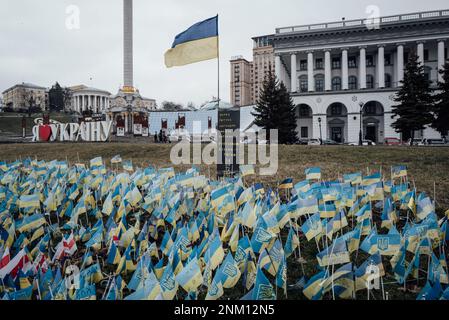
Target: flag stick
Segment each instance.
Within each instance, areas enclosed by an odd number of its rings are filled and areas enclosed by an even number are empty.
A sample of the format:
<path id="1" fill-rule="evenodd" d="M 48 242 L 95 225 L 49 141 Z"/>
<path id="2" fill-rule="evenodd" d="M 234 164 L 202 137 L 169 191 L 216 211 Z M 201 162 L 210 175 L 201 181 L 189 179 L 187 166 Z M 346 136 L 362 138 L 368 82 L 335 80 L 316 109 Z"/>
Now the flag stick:
<path id="1" fill-rule="evenodd" d="M 220 54 L 219 39 L 218 32 L 219 28 L 218 17 L 218 13 L 217 16 L 217 26 L 216 24 L 217 32 L 217 88 L 218 98 L 218 107 L 219 109 L 220 97 Z"/>
<path id="2" fill-rule="evenodd" d="M 434 200 L 435 206 L 437 202 L 436 199 L 436 181 L 434 181 Z"/>
<path id="3" fill-rule="evenodd" d="M 42 298 L 39 286 L 39 281 L 37 277 L 36 276 L 35 282 L 36 280 L 36 288 L 37 286 L 39 300 L 42 300 Z"/>

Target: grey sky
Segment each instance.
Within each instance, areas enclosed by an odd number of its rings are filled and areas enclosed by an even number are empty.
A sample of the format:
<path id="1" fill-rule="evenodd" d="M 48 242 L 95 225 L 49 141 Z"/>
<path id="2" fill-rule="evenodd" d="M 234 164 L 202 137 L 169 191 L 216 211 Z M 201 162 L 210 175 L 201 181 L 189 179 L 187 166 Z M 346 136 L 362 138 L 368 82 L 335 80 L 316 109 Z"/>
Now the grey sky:
<path id="1" fill-rule="evenodd" d="M 186 104 L 191 101 L 199 105 L 217 94 L 217 63 L 213 60 L 179 68 L 165 69 L 163 55 L 170 46 L 175 36 L 192 24 L 215 15 L 220 14 L 221 76 L 221 95 L 224 100 L 229 100 L 229 58 L 235 55 L 243 55 L 250 60 L 252 56 L 252 36 L 273 33 L 276 27 L 333 21 L 343 18 L 352 19 L 366 17 L 365 10 L 368 5 L 377 5 L 384 15 L 449 8 L 446 0 L 411 1 L 407 0 L 343 0 L 337 1 L 329 0 L 313 1 L 291 0 L 134 0 L 134 81 L 143 96 L 157 99 L 159 105 L 163 100 L 170 100 Z M 0 92 L 17 83 L 30 82 L 48 87 L 56 81 L 68 86 L 83 84 L 107 90 L 115 94 L 122 83 L 122 0 L 2 0 L 0 14 Z M 80 6 L 80 30 L 67 30 L 65 22 L 67 17 L 66 8 L 70 5 Z"/>

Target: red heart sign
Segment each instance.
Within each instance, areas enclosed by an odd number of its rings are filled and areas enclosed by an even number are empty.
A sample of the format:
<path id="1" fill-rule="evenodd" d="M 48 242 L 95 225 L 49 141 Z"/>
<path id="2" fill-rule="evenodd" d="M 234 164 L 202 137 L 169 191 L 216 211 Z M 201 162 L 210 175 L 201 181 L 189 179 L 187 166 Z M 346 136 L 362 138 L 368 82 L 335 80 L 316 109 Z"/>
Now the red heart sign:
<path id="1" fill-rule="evenodd" d="M 50 139 L 52 132 L 51 127 L 48 125 L 42 125 L 40 126 L 39 127 L 39 140 L 42 141 L 48 142 Z"/>

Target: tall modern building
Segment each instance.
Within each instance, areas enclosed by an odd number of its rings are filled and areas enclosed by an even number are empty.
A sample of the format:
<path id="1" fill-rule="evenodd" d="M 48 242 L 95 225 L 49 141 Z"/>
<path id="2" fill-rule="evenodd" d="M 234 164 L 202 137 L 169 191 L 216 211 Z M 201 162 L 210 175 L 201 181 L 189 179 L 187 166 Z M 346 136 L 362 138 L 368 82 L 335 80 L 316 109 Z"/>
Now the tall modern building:
<path id="1" fill-rule="evenodd" d="M 252 80 L 253 72 L 253 64 L 245 59 L 241 56 L 231 58 L 231 103 L 236 106 L 243 106 L 253 104 L 253 84 Z"/>
<path id="2" fill-rule="evenodd" d="M 267 36 L 253 37 L 253 61 L 251 62 L 245 59 L 241 56 L 233 57 L 231 60 L 231 104 L 238 106 L 246 106 L 256 104 L 258 98 L 263 85 L 265 74 L 271 69 L 274 73 L 274 49 L 272 45 L 273 36 L 269 35 Z"/>
<path id="3" fill-rule="evenodd" d="M 358 142 L 361 121 L 363 134 L 365 138 L 381 143 L 388 137 L 400 137 L 393 128 L 392 108 L 395 104 L 394 99 L 404 77 L 404 65 L 412 52 L 417 53 L 419 60 L 425 67 L 425 73 L 435 87 L 441 78 L 438 73 L 447 59 L 447 41 L 449 37 L 449 10 L 413 13 L 383 17 L 372 20 L 363 19 L 278 28 L 273 38 L 276 76 L 287 85 L 298 111 L 298 131 L 300 138 L 315 138 L 332 139 L 339 142 Z M 417 133 L 423 137 L 441 137 L 430 128 Z"/>

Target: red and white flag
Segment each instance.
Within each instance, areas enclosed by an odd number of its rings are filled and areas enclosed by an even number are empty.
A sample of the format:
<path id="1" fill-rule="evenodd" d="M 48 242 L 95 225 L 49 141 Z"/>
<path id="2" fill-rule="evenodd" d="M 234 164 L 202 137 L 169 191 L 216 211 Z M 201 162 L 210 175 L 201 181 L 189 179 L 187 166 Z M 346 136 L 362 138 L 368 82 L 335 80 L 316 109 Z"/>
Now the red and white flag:
<path id="1" fill-rule="evenodd" d="M 76 243 L 74 239 L 73 233 L 68 237 L 70 238 L 65 239 L 65 238 L 57 245 L 54 257 L 53 258 L 53 262 L 56 260 L 60 260 L 64 257 L 68 257 L 73 255 L 76 252 L 77 248 Z"/>
<path id="2" fill-rule="evenodd" d="M 77 246 L 74 237 L 73 232 L 69 237 L 68 239 L 64 239 L 63 242 L 64 249 L 66 257 L 67 256 L 72 256 L 77 250 Z"/>
<path id="3" fill-rule="evenodd" d="M 1 279 L 5 278 L 5 276 L 9 274 L 10 275 L 14 278 L 17 274 L 20 269 L 21 269 L 26 273 L 29 269 L 30 271 L 30 265 L 32 266 L 30 259 L 26 251 L 26 249 L 22 249 L 13 259 L 9 261 L 7 265 L 0 269 L 0 277 Z"/>
<path id="4" fill-rule="evenodd" d="M 0 269 L 1 269 L 7 265 L 10 261 L 10 254 L 9 249 L 7 246 L 4 252 L 0 261 Z"/>

